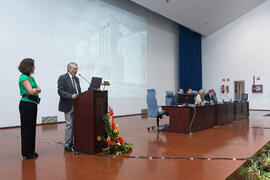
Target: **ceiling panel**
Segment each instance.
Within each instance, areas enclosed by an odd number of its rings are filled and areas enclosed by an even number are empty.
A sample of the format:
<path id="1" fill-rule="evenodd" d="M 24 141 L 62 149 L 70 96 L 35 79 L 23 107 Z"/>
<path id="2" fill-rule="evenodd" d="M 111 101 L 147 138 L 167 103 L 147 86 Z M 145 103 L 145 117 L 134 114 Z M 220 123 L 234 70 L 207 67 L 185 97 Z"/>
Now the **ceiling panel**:
<path id="1" fill-rule="evenodd" d="M 130 0 L 151 10 L 180 24 L 191 29 L 192 30 L 201 34 L 207 36 L 211 34 L 227 24 L 231 22 L 235 19 L 243 15 L 256 7 L 266 0 Z"/>

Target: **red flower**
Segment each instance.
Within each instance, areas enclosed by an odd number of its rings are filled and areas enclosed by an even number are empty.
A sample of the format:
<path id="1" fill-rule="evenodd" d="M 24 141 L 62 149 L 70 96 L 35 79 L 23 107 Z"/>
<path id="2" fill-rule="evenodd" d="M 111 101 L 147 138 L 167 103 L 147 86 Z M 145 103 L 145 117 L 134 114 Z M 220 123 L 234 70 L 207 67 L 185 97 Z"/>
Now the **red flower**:
<path id="1" fill-rule="evenodd" d="M 270 166 L 270 164 L 266 163 L 264 164 L 264 168 L 266 168 Z"/>
<path id="2" fill-rule="evenodd" d="M 115 124 L 116 123 L 112 122 L 112 129 L 115 129 Z"/>
<path id="3" fill-rule="evenodd" d="M 110 116 L 113 116 L 113 109 L 110 109 L 110 113 L 109 111 Z"/>
<path id="4" fill-rule="evenodd" d="M 120 142 L 120 139 L 116 138 L 115 140 L 118 142 Z"/>
<path id="5" fill-rule="evenodd" d="M 108 145 L 110 146 L 114 146 L 114 142 L 112 141 L 108 141 Z"/>
<path id="6" fill-rule="evenodd" d="M 113 114 L 113 109 L 111 108 L 110 107 L 109 114 L 112 118 L 112 122 L 114 123 L 114 120 L 113 116 L 114 112 Z"/>
<path id="7" fill-rule="evenodd" d="M 125 141 L 121 138 L 120 141 L 122 143 Z"/>

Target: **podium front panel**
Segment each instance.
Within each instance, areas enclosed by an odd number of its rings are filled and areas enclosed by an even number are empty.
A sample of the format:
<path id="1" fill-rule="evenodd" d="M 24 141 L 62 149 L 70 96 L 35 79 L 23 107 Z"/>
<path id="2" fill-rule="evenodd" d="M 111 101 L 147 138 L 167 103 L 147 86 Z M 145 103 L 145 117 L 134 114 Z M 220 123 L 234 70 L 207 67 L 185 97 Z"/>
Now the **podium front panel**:
<path id="1" fill-rule="evenodd" d="M 102 121 L 101 117 L 107 113 L 108 108 L 107 91 L 99 91 L 89 90 L 77 96 L 79 97 L 74 101 L 74 146 L 76 151 L 79 152 L 89 154 L 94 154 L 100 152 L 106 145 L 104 141 L 97 141 L 97 136 L 106 137 L 104 126 L 104 122 Z"/>

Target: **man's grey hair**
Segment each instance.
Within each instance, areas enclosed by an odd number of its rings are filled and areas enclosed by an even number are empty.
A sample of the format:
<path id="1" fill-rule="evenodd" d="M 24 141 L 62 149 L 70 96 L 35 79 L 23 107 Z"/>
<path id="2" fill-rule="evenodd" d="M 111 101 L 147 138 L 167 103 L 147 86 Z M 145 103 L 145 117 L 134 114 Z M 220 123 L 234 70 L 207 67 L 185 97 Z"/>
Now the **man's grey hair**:
<path id="1" fill-rule="evenodd" d="M 74 65 L 78 66 L 77 65 L 75 62 L 71 62 L 67 64 L 67 71 Z"/>

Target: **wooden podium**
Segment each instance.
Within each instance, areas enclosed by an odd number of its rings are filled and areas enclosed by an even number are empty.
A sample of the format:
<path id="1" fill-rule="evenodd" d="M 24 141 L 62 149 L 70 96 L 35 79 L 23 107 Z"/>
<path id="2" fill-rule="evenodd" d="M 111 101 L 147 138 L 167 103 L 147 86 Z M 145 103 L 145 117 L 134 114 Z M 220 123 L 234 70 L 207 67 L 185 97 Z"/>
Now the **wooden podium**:
<path id="1" fill-rule="evenodd" d="M 108 109 L 108 95 L 107 91 L 102 91 L 88 90 L 79 95 L 77 99 L 74 102 L 74 147 L 76 152 L 90 154 L 95 154 L 101 151 L 106 145 L 104 141 L 98 141 L 96 136 L 100 136 L 106 138 L 107 136 L 104 129 L 104 123 L 102 119 L 101 120 L 102 116 L 106 114 Z"/>

